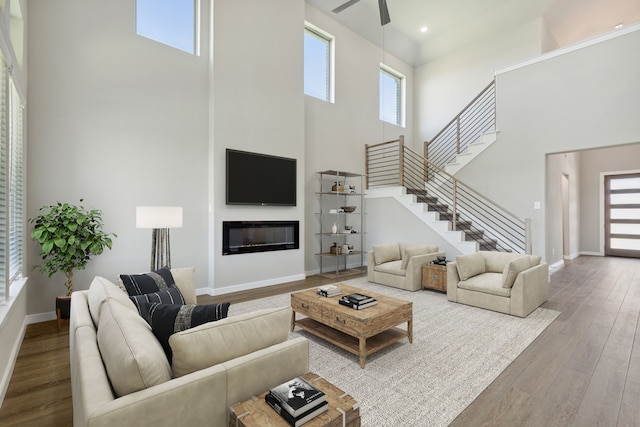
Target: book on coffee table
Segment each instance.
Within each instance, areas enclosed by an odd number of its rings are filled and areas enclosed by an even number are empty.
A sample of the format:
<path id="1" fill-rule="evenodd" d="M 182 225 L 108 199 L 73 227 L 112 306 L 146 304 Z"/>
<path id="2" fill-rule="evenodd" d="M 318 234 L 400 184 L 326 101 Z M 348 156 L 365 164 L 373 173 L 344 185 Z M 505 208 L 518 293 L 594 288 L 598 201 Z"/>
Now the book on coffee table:
<path id="1" fill-rule="evenodd" d="M 340 295 L 342 293 L 341 289 L 337 286 L 333 285 L 324 285 L 326 286 L 322 286 L 318 287 L 318 289 L 317 293 L 322 296 L 329 297 Z"/>
<path id="2" fill-rule="evenodd" d="M 320 390 L 302 378 L 297 377 L 293 379 L 277 386 L 271 389 L 267 396 L 271 396 L 280 403 L 280 407 L 290 414 L 291 416 L 295 418 L 317 407 L 326 401 L 325 393 Z"/>
<path id="3" fill-rule="evenodd" d="M 368 303 L 375 300 L 373 297 L 359 293 L 352 293 L 342 298 L 344 299 L 355 304 L 363 304 Z"/>
<path id="4" fill-rule="evenodd" d="M 312 419 L 328 410 L 328 403 L 326 400 L 308 410 L 309 411 L 303 413 L 296 417 L 290 414 L 287 410 L 283 409 L 281 402 L 276 399 L 270 392 L 265 395 L 265 402 L 270 406 L 290 425 L 294 427 L 298 427 L 301 426 Z"/>
<path id="5" fill-rule="evenodd" d="M 347 297 L 343 297 L 338 301 L 340 305 L 342 305 L 355 309 L 359 310 L 367 308 L 375 305 L 379 302 L 378 301 L 374 299 L 365 303 L 359 304 L 347 299 L 345 298 Z"/>

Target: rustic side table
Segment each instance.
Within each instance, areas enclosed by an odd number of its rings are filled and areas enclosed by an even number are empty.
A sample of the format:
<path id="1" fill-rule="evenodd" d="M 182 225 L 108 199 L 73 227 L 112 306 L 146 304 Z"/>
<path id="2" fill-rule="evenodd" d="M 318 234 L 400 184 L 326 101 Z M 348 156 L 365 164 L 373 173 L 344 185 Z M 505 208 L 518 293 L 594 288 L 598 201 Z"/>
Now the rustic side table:
<path id="1" fill-rule="evenodd" d="M 351 397 L 325 379 L 313 373 L 308 373 L 301 376 L 326 394 L 330 409 L 305 423 L 303 427 L 360 427 L 360 421 L 359 404 Z M 286 427 L 290 425 L 279 414 L 266 403 L 264 398 L 268 390 L 258 395 L 230 407 L 229 427 Z"/>
<path id="2" fill-rule="evenodd" d="M 431 289 L 440 291 L 445 292 L 447 291 L 447 266 L 445 265 L 434 264 L 428 263 L 430 264 L 423 264 L 422 269 L 422 283 L 423 289 Z"/>

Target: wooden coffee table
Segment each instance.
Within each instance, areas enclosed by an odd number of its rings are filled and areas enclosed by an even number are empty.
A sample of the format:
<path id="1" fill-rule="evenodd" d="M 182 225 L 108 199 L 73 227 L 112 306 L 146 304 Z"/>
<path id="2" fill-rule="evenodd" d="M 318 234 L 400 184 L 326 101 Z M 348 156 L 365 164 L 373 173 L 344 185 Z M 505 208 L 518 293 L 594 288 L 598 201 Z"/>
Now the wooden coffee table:
<path id="1" fill-rule="evenodd" d="M 361 421 L 358 403 L 350 396 L 325 379 L 313 373 L 308 373 L 301 376 L 326 393 L 328 403 L 328 410 L 303 425 L 306 427 L 360 427 Z M 279 414 L 266 403 L 264 398 L 268 391 L 245 401 L 236 404 L 230 407 L 229 427 L 283 427 L 289 425 Z"/>
<path id="2" fill-rule="evenodd" d="M 412 344 L 412 302 L 399 299 L 341 284 L 337 284 L 342 290 L 342 295 L 331 297 L 324 297 L 317 294 L 315 289 L 308 290 L 291 294 L 292 317 L 291 322 L 291 331 L 297 326 L 343 349 L 359 356 L 360 367 L 364 369 L 367 356 L 407 337 Z M 378 304 L 361 310 L 358 310 L 338 304 L 340 297 L 353 293 L 360 293 L 371 296 L 378 300 Z M 406 322 L 407 329 L 402 329 L 395 327 Z M 306 317 L 297 319 L 296 312 Z"/>

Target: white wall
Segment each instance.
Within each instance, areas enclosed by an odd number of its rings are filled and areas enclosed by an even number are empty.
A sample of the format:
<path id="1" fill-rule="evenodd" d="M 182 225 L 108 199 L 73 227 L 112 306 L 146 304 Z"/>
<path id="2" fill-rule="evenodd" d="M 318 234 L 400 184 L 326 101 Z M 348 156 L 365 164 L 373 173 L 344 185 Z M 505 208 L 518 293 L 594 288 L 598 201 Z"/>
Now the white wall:
<path id="1" fill-rule="evenodd" d="M 75 272 L 75 289 L 86 289 L 96 274 L 115 280 L 119 274 L 148 271 L 150 258 L 151 230 L 135 229 L 135 207 L 139 205 L 176 205 L 184 207 L 184 227 L 171 231 L 172 266 L 194 265 L 198 287 L 205 287 L 208 281 L 208 201 L 209 107 L 208 102 L 209 68 L 207 36 L 202 39 L 202 56 L 194 56 L 135 34 L 135 1 L 115 0 L 107 2 L 89 2 L 81 0 L 32 0 L 28 3 L 29 11 L 28 53 L 30 86 L 28 97 L 28 183 L 27 216 L 33 217 L 41 206 L 59 201 L 76 203 L 83 198 L 85 207 L 102 209 L 105 231 L 117 233 L 113 249 L 90 261 L 86 270 Z M 51 278 L 31 270 L 28 293 L 28 313 L 53 313 L 54 297 L 64 293 L 64 276 L 58 275 Z M 39 262 L 37 246 L 29 241 L 26 260 L 27 267 Z M 202 19 L 203 34 L 208 35 L 208 20 Z M 203 7 L 207 17 L 209 3 L 205 1 Z"/>
<path id="2" fill-rule="evenodd" d="M 546 60 L 505 71 L 497 75 L 497 126 L 500 132 L 496 142 L 458 174 L 466 182 L 473 180 L 474 187 L 521 217 L 533 219 L 533 252 L 547 257 L 545 206 L 538 210 L 533 209 L 534 201 L 545 202 L 546 154 L 633 143 L 640 141 L 640 126 L 637 119 L 640 115 L 638 72 L 640 68 L 640 57 L 635 54 L 640 43 L 640 31 L 635 31 L 637 26 L 618 33 L 616 37 L 575 50 L 558 52 L 545 56 Z"/>
<path id="3" fill-rule="evenodd" d="M 422 143 L 431 139 L 445 126 L 486 86 L 493 80 L 495 71 L 524 61 L 539 56 L 541 52 L 541 20 L 535 20 L 519 28 L 506 30 L 502 33 L 477 41 L 473 44 L 441 58 L 416 68 L 415 75 L 416 88 L 415 133 L 420 154 L 422 152 Z"/>
<path id="4" fill-rule="evenodd" d="M 413 68 L 387 53 L 326 15 L 307 5 L 305 20 L 335 36 L 335 79 L 336 89 L 335 103 L 328 103 L 309 96 L 305 96 L 305 162 L 307 171 L 305 176 L 306 208 L 306 270 L 308 274 L 318 273 L 319 257 L 314 255 L 319 249 L 316 214 L 319 210 L 318 198 L 313 195 L 320 189 L 317 172 L 327 170 L 338 170 L 356 173 L 365 173 L 365 145 L 398 139 L 399 135 L 404 135 L 406 144 L 410 146 L 413 142 L 414 85 Z M 406 127 L 402 128 L 383 122 L 379 118 L 379 72 L 380 62 L 387 65 L 406 76 Z"/>
<path id="5" fill-rule="evenodd" d="M 213 117 L 213 246 L 212 263 L 215 293 L 220 293 L 304 278 L 305 230 L 305 137 L 303 81 L 303 59 L 304 3 L 285 0 L 244 0 L 218 0 L 214 2 Z M 225 148 L 232 148 L 297 159 L 297 207 L 225 206 Z M 301 249 L 248 254 L 222 256 L 222 222 L 233 220 L 300 220 Z"/>

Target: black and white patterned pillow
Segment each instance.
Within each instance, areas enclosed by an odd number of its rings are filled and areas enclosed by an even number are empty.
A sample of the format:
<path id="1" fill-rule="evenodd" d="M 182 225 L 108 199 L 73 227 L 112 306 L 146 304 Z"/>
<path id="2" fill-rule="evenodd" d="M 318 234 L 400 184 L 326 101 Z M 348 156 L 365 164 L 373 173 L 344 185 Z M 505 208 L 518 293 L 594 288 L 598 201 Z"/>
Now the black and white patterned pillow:
<path id="1" fill-rule="evenodd" d="M 137 308 L 140 315 L 148 321 L 146 305 L 152 303 L 161 304 L 184 305 L 185 301 L 183 296 L 179 289 L 175 286 L 170 287 L 153 292 L 141 295 L 133 295 L 129 297 Z"/>
<path id="2" fill-rule="evenodd" d="M 228 314 L 230 303 L 226 302 L 224 303 L 205 305 L 184 305 L 149 303 L 145 303 L 141 310 L 147 314 L 143 316 L 150 324 L 154 334 L 161 344 L 165 352 L 170 363 L 172 362 L 172 352 L 168 341 L 170 336 L 175 333 L 206 323 L 226 318 Z"/>
<path id="3" fill-rule="evenodd" d="M 175 282 L 173 277 L 169 268 L 166 267 L 146 273 L 142 274 L 124 275 L 119 275 L 127 292 L 130 296 L 147 294 L 171 287 L 176 287 Z"/>

